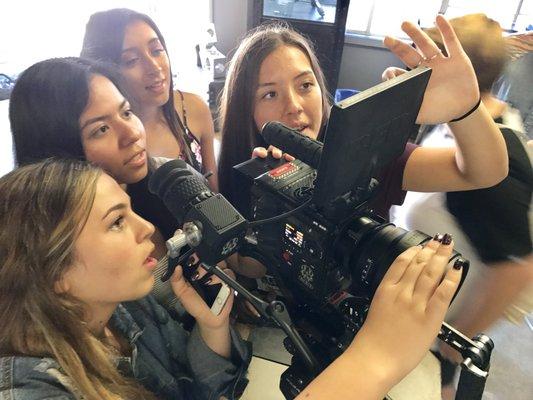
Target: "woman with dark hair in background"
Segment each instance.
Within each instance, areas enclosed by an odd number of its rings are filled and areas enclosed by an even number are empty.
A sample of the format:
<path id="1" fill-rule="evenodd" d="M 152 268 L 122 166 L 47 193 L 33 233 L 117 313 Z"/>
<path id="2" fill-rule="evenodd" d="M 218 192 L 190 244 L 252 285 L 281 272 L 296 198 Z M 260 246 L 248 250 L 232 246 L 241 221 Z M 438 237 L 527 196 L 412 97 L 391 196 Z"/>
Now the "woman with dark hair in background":
<path id="1" fill-rule="evenodd" d="M 190 335 L 148 295 L 154 283 L 153 269 L 157 261 L 151 257 L 153 226 L 132 211 L 127 195 L 110 176 L 84 162 L 73 160 L 46 160 L 38 164 L 24 166 L 0 178 L 0 366 L 0 396 L 16 400 L 32 400 L 53 398 L 98 400 L 139 399 L 235 399 L 238 383 L 244 372 L 249 353 L 228 325 L 231 299 L 216 317 L 183 277 L 179 266 L 171 278 L 172 290 L 198 322 Z M 420 362 L 439 330 L 443 317 L 460 281 L 461 264 L 445 271 L 454 245 L 441 235 L 425 245 L 409 248 L 393 262 L 377 290 L 364 326 L 346 351 L 309 384 L 297 399 L 334 399 L 381 400 L 390 389 Z"/>
<path id="2" fill-rule="evenodd" d="M 133 109 L 144 124 L 147 134 L 147 150 L 151 156 L 160 156 L 168 158 L 182 158 L 199 171 L 205 173 L 212 172 L 208 179 L 211 189 L 218 191 L 218 185 L 214 151 L 214 130 L 211 114 L 207 105 L 198 95 L 175 90 L 169 58 L 165 41 L 160 31 L 152 19 L 146 15 L 129 9 L 113 9 L 92 14 L 87 24 L 80 57 L 116 64 L 124 80 L 124 85 Z"/>

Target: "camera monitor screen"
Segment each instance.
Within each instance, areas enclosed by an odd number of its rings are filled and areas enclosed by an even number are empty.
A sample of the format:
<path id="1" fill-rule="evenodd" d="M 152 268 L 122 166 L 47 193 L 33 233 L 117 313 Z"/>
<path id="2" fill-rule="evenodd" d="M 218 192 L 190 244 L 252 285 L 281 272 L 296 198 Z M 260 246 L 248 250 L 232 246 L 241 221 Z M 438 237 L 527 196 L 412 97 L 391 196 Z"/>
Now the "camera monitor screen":
<path id="1" fill-rule="evenodd" d="M 263 15 L 267 17 L 286 19 L 294 19 L 333 24 L 335 20 L 337 0 L 264 0 L 263 5 Z"/>
<path id="2" fill-rule="evenodd" d="M 333 106 L 324 137 L 324 144 L 316 179 L 313 197 L 313 203 L 320 207 L 328 205 L 331 201 L 357 188 L 363 194 L 362 199 L 368 196 L 369 177 L 377 178 L 384 167 L 402 154 L 408 139 L 413 129 L 431 72 L 431 68 L 419 67 L 402 75 L 361 92 L 342 101 Z"/>

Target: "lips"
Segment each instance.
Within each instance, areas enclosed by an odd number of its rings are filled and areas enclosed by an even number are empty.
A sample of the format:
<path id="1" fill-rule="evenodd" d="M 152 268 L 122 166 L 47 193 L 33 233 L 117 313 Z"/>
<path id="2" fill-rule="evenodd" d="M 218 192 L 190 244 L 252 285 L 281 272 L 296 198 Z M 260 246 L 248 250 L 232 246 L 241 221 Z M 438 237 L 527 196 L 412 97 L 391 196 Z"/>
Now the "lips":
<path id="1" fill-rule="evenodd" d="M 309 125 L 305 124 L 293 124 L 289 125 L 291 127 L 291 129 L 299 131 L 300 133 L 305 129 L 309 127 Z"/>
<path id="2" fill-rule="evenodd" d="M 166 87 L 165 84 L 165 79 L 156 81 L 149 85 L 145 87 L 148 90 L 157 93 L 159 93 L 164 91 Z"/>
<path id="3" fill-rule="evenodd" d="M 124 165 L 143 165 L 146 160 L 146 153 L 144 149 L 142 149 L 136 153 L 125 162 Z"/>
<path id="4" fill-rule="evenodd" d="M 147 257 L 143 264 L 143 266 L 144 266 L 150 270 L 153 270 L 157 265 L 158 261 L 156 258 L 152 257 Z"/>

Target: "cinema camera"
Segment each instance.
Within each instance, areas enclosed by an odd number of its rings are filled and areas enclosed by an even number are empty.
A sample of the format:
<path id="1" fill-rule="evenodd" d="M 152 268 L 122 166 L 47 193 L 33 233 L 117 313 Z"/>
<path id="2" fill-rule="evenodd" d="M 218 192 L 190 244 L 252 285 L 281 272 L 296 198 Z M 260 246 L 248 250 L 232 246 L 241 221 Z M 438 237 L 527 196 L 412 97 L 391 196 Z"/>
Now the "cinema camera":
<path id="1" fill-rule="evenodd" d="M 351 97 L 332 107 L 323 144 L 308 138 L 276 122 L 267 123 L 261 131 L 265 141 L 296 157 L 295 161 L 256 158 L 234 167 L 244 189 L 249 188 L 251 201 L 249 210 L 240 210 L 254 221 L 249 222 L 220 195 L 213 193 L 176 160 L 162 166 L 150 179 L 149 189 L 161 198 L 180 222 L 185 223 L 184 233 L 167 243 L 179 243 L 178 250 L 187 242 L 208 264 L 213 265 L 238 250 L 240 254 L 253 256 L 267 266 L 268 278 L 284 301 L 268 303 L 252 297 L 248 291 L 212 266 L 210 270 L 246 297 L 263 314 L 274 320 L 289 335 L 284 345 L 293 356 L 291 365 L 281 376 L 280 387 L 287 399 L 295 398 L 319 372 L 325 368 L 347 348 L 363 324 L 375 291 L 395 258 L 407 248 L 427 242 L 431 237 L 419 231 L 407 231 L 387 222 L 373 212 L 373 202 L 379 194 L 382 170 L 401 155 L 414 126 L 431 70 L 423 66 Z M 464 355 L 468 371 L 457 393 L 466 393 L 464 399 L 481 399 L 493 343 L 486 337 L 475 340 L 468 339 L 444 323 L 439 337 Z M 455 250 L 449 261 L 450 267 L 460 255 Z M 466 277 L 468 262 L 464 259 L 465 265 L 462 280 Z"/>
<path id="2" fill-rule="evenodd" d="M 263 221 L 252 225 L 257 244 L 251 248 L 249 254 L 263 261 L 268 268 L 268 276 L 261 282 L 270 282 L 287 304 L 294 322 L 320 364 L 328 365 L 347 348 L 362 325 L 377 287 L 395 258 L 409 247 L 425 243 L 431 237 L 419 231 L 407 231 L 387 222 L 373 212 L 373 201 L 379 194 L 382 169 L 401 155 L 414 126 L 430 71 L 411 72 L 404 80 L 375 87 L 370 94 L 356 95 L 333 107 L 325 134 L 325 144 L 312 140 L 276 122 L 270 122 L 263 127 L 262 135 L 266 142 L 282 149 L 297 158 L 292 162 L 272 159 L 253 159 L 235 167 L 251 188 L 250 219 Z M 306 373 L 296 359 L 282 377 L 282 389 L 285 393 L 300 382 L 305 383 Z M 461 255 L 454 251 L 450 259 L 450 265 Z M 286 340 L 287 351 L 296 354 L 290 342 Z"/>

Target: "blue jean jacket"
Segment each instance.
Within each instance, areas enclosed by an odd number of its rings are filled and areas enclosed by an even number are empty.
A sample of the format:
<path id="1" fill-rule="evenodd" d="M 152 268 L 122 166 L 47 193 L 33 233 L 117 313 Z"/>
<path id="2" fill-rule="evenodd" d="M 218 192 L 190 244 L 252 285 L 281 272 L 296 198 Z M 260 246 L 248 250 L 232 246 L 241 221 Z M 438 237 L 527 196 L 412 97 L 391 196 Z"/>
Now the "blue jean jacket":
<path id="1" fill-rule="evenodd" d="M 165 309 L 149 296 L 141 300 L 120 305 L 113 315 L 110 324 L 128 340 L 132 349 L 132 356 L 117 358 L 117 367 L 124 375 L 132 376 L 160 399 L 219 399 L 222 395 L 232 400 L 243 391 L 247 382 L 245 374 L 251 358 L 251 349 L 248 343 L 241 340 L 235 331 L 231 330 L 232 345 L 230 361 L 215 353 L 205 344 L 196 327 L 189 333 L 178 322 L 171 318 Z M 75 388 L 54 359 L 23 356 L 0 357 L 0 400 L 76 399 Z"/>

